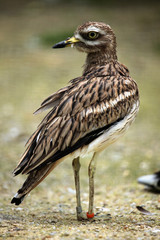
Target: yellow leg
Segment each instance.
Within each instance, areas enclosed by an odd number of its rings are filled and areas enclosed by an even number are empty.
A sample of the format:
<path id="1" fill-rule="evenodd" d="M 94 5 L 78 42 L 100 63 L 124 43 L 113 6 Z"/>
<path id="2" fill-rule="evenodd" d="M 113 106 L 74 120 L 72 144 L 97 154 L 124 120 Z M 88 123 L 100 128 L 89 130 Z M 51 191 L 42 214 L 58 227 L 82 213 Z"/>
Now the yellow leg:
<path id="1" fill-rule="evenodd" d="M 89 218 L 93 218 L 94 216 L 93 208 L 94 200 L 94 176 L 96 168 L 96 159 L 95 157 L 96 153 L 94 153 L 89 165 L 88 169 L 89 181 L 89 206 L 87 216 Z"/>
<path id="2" fill-rule="evenodd" d="M 79 161 L 79 157 L 78 157 L 74 159 L 72 163 L 72 165 L 74 173 L 75 183 L 76 194 L 77 208 L 76 206 L 77 218 L 78 220 L 82 220 L 87 219 L 86 214 L 85 215 L 82 211 L 81 203 L 80 192 L 80 181 L 79 174 L 80 168 L 81 166 Z"/>

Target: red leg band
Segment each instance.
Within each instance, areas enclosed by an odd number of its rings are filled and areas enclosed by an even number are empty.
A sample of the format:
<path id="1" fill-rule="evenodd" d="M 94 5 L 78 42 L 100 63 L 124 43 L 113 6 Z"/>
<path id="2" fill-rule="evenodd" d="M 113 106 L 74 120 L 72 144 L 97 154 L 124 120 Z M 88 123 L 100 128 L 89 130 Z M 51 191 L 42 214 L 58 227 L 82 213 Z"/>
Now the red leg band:
<path id="1" fill-rule="evenodd" d="M 93 218 L 94 217 L 94 213 L 89 214 L 87 211 L 86 216 L 87 214 L 87 218 Z"/>

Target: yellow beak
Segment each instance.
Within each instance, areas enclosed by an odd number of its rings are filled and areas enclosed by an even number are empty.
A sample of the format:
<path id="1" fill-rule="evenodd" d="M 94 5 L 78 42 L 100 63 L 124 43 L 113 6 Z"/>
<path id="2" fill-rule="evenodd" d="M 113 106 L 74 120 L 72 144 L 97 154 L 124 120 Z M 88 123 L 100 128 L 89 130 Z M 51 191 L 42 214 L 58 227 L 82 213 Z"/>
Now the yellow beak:
<path id="1" fill-rule="evenodd" d="M 54 45 L 53 48 L 63 48 L 67 46 L 71 46 L 70 45 L 80 41 L 81 40 L 77 39 L 73 36 L 74 37 L 69 38 Z"/>

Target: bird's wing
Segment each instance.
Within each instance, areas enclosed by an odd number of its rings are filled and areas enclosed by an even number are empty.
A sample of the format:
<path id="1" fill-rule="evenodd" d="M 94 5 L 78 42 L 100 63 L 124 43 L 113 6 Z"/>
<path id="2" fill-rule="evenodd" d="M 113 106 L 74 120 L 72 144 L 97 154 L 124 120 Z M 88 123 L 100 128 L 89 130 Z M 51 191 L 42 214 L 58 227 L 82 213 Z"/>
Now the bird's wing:
<path id="1" fill-rule="evenodd" d="M 58 101 L 58 105 L 54 105 L 53 108 L 42 121 L 37 130 L 31 137 L 28 142 L 28 146 L 22 157 L 20 162 L 14 172 L 15 176 L 21 172 L 24 173 L 28 173 L 35 169 L 56 161 L 90 142 L 97 137 L 99 133 L 116 122 L 124 118 L 131 108 L 132 102 L 136 101 L 138 94 L 136 83 L 131 78 L 119 76 L 118 80 L 115 76 L 97 77 L 90 79 L 85 78 L 70 85 L 59 92 L 59 91 L 53 95 L 55 100 L 63 91 L 63 96 Z"/>
<path id="2" fill-rule="evenodd" d="M 73 85 L 72 84 L 66 87 L 62 88 L 55 93 L 54 93 L 47 98 L 42 102 L 40 107 L 34 112 L 34 114 L 38 114 L 50 108 L 53 108 L 57 106 L 62 98 L 67 92 L 72 90 L 73 89 Z M 82 77 L 78 77 L 80 78 L 76 78 L 70 81 L 80 81 Z"/>

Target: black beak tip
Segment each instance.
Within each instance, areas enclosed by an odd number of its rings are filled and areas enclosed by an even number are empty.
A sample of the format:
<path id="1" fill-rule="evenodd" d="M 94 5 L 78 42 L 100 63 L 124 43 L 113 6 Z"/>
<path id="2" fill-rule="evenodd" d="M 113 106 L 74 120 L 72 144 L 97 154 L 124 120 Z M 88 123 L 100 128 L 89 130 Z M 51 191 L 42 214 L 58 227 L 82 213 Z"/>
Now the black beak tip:
<path id="1" fill-rule="evenodd" d="M 66 41 L 62 41 L 60 42 L 55 44 L 52 48 L 55 48 L 53 49 L 58 48 L 63 48 L 67 45 Z"/>
<path id="2" fill-rule="evenodd" d="M 53 48 L 56 49 L 54 48 L 59 48 L 57 45 L 57 44 L 53 45 L 52 48 Z"/>

